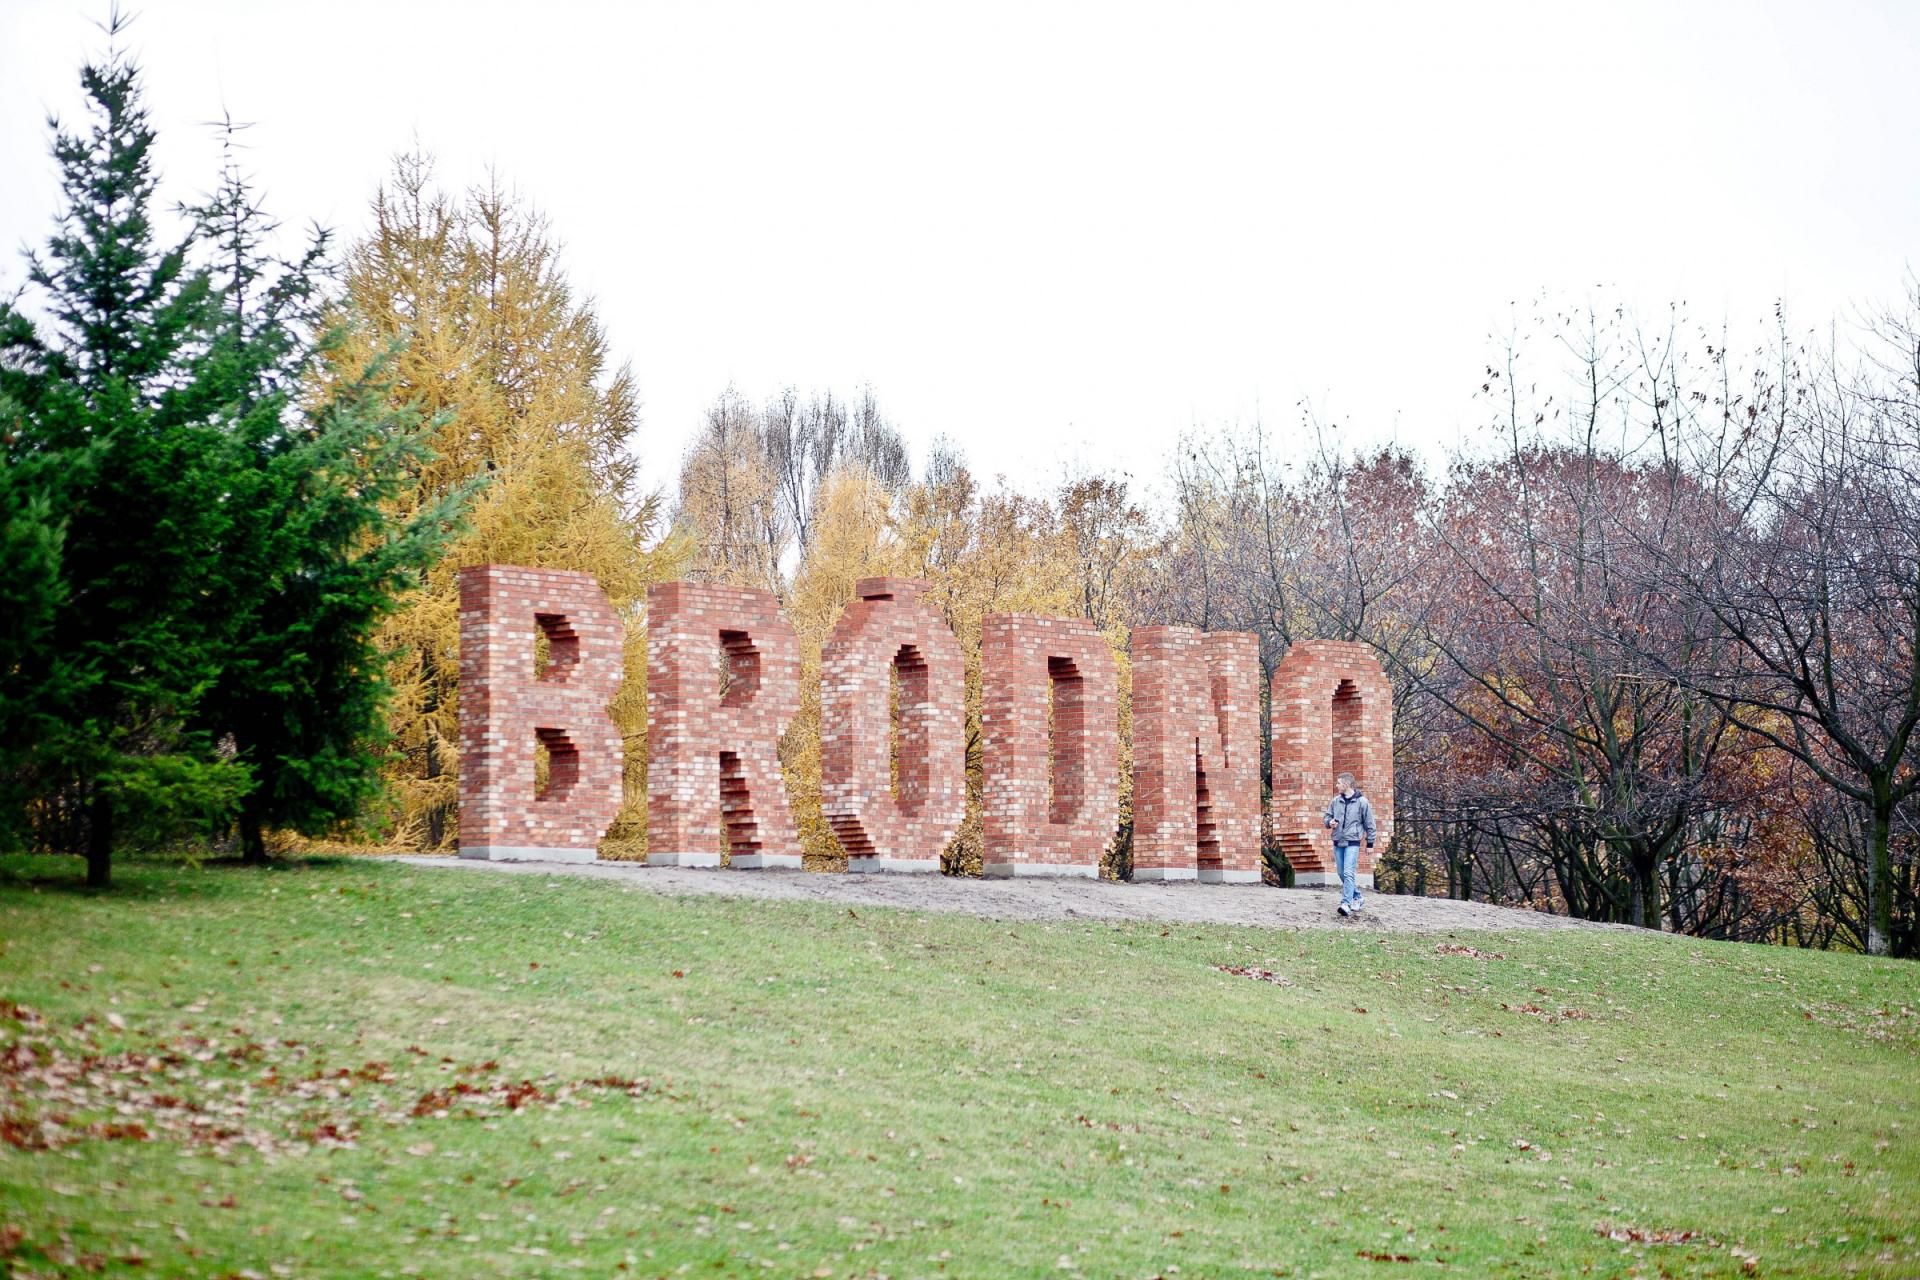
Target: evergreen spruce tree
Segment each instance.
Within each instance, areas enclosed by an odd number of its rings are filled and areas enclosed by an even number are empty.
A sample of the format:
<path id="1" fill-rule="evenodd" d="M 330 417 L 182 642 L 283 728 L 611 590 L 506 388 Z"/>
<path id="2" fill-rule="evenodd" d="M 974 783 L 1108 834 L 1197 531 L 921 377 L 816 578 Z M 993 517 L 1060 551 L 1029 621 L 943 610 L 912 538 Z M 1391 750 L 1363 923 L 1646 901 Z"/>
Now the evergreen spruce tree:
<path id="1" fill-rule="evenodd" d="M 377 628 L 440 551 L 473 486 L 453 486 L 398 519 L 396 503 L 431 457 L 418 413 L 394 402 L 385 381 L 389 358 L 374 358 L 352 380 L 338 381 L 303 405 L 298 398 L 317 358 L 343 335 L 319 330 L 327 236 L 316 230 L 301 259 L 277 263 L 262 249 L 277 228 L 258 207 L 236 161 L 236 125 L 225 125 L 226 162 L 218 192 L 194 214 L 211 255 L 217 291 L 212 330 L 194 385 L 210 416 L 226 421 L 236 453 L 230 501 L 237 518 L 220 566 L 223 585 L 236 608 L 235 629 L 221 672 L 202 701 L 198 721 L 250 768 L 254 782 L 237 815 L 245 861 L 263 862 L 269 826 L 312 834 L 356 816 L 381 789 L 388 687 Z"/>
<path id="2" fill-rule="evenodd" d="M 156 183 L 151 164 L 152 133 L 139 103 L 137 69 L 117 52 L 81 74 L 94 122 L 84 135 L 57 130 L 54 148 L 66 206 L 44 256 L 29 255 L 28 281 L 41 293 L 46 323 L 34 326 L 10 303 L 0 305 L 0 396 L 15 419 L 6 436 L 7 486 L 36 477 L 44 506 L 15 502 L 59 533 L 59 582 L 44 595 L 52 638 L 31 641 L 59 702 L 34 709 L 45 730 L 12 775 L 36 792 L 34 822 L 58 841 L 83 841 L 90 885 L 107 885 L 116 833 L 129 823 L 149 829 L 216 821 L 248 787 L 246 766 L 220 754 L 188 722 L 196 700 L 217 673 L 226 631 L 215 569 L 233 517 L 220 499 L 229 446 L 219 427 L 194 419 L 189 370 L 206 321 L 209 296 L 205 275 L 189 270 L 185 245 L 160 250 L 150 218 Z M 30 591 L 34 575 L 46 576 L 45 554 L 5 566 L 10 592 Z M 7 717 L 25 714 L 10 698 Z"/>
<path id="3" fill-rule="evenodd" d="M 58 657 L 55 626 L 65 596 L 60 570 L 64 527 L 57 515 L 53 495 L 55 476 L 48 474 L 55 459 L 12 460 L 9 455 L 20 424 L 19 414 L 0 396 L 0 437 L 8 446 L 0 449 L 0 849 L 18 847 L 26 837 L 24 817 L 32 791 L 31 778 L 35 746 L 58 727 L 59 710 L 70 691 L 62 686 L 68 672 Z"/>

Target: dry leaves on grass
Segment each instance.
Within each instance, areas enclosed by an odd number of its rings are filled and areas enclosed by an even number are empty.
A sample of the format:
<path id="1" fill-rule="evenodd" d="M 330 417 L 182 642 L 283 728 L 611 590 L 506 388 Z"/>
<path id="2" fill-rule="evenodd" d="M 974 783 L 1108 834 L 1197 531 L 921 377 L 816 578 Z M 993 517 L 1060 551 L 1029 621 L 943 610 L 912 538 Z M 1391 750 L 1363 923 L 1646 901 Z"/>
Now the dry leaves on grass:
<path id="1" fill-rule="evenodd" d="M 1718 1247 L 1718 1242 L 1700 1232 L 1690 1229 L 1643 1229 L 1627 1225 L 1603 1223 L 1596 1228 L 1596 1233 L 1618 1242 L 1661 1245 L 1699 1244 L 1708 1247 Z"/>
<path id="2" fill-rule="evenodd" d="M 1812 1002 L 1799 1005 L 1803 1018 L 1821 1025 L 1864 1035 L 1870 1039 L 1883 1042 L 1920 1036 L 1920 1012 L 1904 1004 L 1863 1010 L 1832 1002 Z"/>
<path id="3" fill-rule="evenodd" d="M 1501 1002 L 1500 1009 L 1536 1017 L 1549 1024 L 1572 1020 L 1591 1020 L 1592 1015 L 1577 1009 L 1567 1008 L 1554 1011 L 1543 1008 L 1531 1002 L 1516 1006 Z"/>
<path id="4" fill-rule="evenodd" d="M 580 1080 L 508 1078 L 494 1061 L 463 1065 L 411 1045 L 401 1064 L 369 1060 L 354 1066 L 332 1066 L 323 1047 L 295 1040 L 253 1040 L 242 1027 L 189 1030 L 164 1038 L 116 1023 L 111 1051 L 96 1038 L 97 1020 L 87 1017 L 70 1028 L 56 1028 L 36 1012 L 16 1005 L 0 1008 L 0 1016 L 15 1024 L 15 1035 L 0 1042 L 0 1144 L 31 1152 L 51 1151 L 85 1141 L 168 1141 L 226 1152 L 244 1146 L 266 1155 L 356 1146 L 364 1129 L 515 1112 L 537 1105 L 549 1108 L 586 1106 L 605 1094 L 676 1097 L 647 1081 L 608 1076 Z"/>
<path id="5" fill-rule="evenodd" d="M 1469 945 L 1443 942 L 1436 945 L 1435 954 L 1489 960 L 1506 960 L 1506 955 L 1502 953 L 1484 951 Z"/>
<path id="6" fill-rule="evenodd" d="M 1711 1249 L 1723 1247 L 1720 1241 L 1693 1229 L 1643 1229 L 1628 1225 L 1603 1222 L 1596 1227 L 1596 1233 L 1616 1242 L 1646 1245 L 1691 1245 Z M 1750 1275 L 1758 1274 L 1760 1256 L 1736 1244 L 1724 1245 L 1729 1254 L 1740 1262 L 1743 1274 Z"/>
<path id="7" fill-rule="evenodd" d="M 492 1110 L 517 1111 L 537 1103 L 559 1106 L 573 1102 L 584 1090 L 617 1091 L 636 1098 L 651 1092 L 653 1087 L 651 1080 L 606 1076 L 571 1082 L 549 1083 L 545 1088 L 529 1079 L 515 1081 L 503 1079 L 477 1084 L 462 1080 L 424 1093 L 412 1106 L 409 1113 L 414 1118 L 458 1116 L 473 1119 Z"/>
<path id="8" fill-rule="evenodd" d="M 1729 1254 L 1741 1263 L 1742 1274 L 1753 1275 L 1758 1273 L 1760 1256 L 1736 1244 L 1723 1244 L 1719 1241 L 1693 1229 L 1643 1229 L 1627 1225 L 1603 1222 L 1596 1229 L 1597 1234 L 1617 1242 L 1647 1245 L 1692 1245 L 1711 1249 L 1724 1247 Z"/>
<path id="9" fill-rule="evenodd" d="M 1240 966 L 1216 965 L 1212 967 L 1218 971 L 1284 987 L 1294 986 L 1292 980 L 1274 971 L 1254 966 Z"/>

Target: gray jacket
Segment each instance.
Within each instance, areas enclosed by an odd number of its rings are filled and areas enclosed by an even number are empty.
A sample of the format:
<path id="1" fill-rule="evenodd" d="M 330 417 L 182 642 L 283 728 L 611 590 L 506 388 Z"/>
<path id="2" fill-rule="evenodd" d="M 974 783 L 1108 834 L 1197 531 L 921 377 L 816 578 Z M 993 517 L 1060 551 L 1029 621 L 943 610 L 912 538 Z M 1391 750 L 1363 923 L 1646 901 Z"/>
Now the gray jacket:
<path id="1" fill-rule="evenodd" d="M 1359 844 L 1363 839 L 1368 848 L 1374 844 L 1376 829 L 1374 814 L 1369 800 L 1357 788 L 1349 798 L 1336 793 L 1326 809 L 1324 822 L 1332 828 L 1333 842 L 1337 845 Z"/>

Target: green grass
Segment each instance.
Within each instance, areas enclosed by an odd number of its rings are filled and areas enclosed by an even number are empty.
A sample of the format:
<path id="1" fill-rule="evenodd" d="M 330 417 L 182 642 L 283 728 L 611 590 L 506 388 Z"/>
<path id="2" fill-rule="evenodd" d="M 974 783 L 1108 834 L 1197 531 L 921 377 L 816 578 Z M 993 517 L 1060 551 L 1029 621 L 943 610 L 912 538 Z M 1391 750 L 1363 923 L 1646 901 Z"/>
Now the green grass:
<path id="1" fill-rule="evenodd" d="M 0 858 L 0 1267 L 18 1275 L 501 1276 L 1210 1276 L 1467 1275 L 1912 1275 L 1920 1271 L 1920 965 L 1592 930 L 1436 937 L 1087 923 L 1011 924 L 952 916 L 712 899 L 670 899 L 603 883 L 327 860 L 264 871 L 127 862 L 112 894 L 80 891 L 74 861 Z M 1290 986 L 1219 972 L 1217 964 L 1273 970 Z M 1441 941 L 1502 953 L 1503 960 L 1437 953 Z"/>

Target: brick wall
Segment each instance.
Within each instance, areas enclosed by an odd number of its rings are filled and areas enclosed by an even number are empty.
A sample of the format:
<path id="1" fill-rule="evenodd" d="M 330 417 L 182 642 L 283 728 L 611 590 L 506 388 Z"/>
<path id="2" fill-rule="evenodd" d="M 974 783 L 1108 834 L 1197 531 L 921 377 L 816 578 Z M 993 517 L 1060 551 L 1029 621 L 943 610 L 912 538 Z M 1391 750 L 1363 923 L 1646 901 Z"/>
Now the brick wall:
<path id="1" fill-rule="evenodd" d="M 799 707 L 797 639 L 771 592 L 683 581 L 653 585 L 648 592 L 648 862 L 652 865 L 718 866 L 723 843 L 735 868 L 801 867 L 801 859 L 778 756 L 778 742 Z"/>
<path id="2" fill-rule="evenodd" d="M 849 870 L 938 871 L 940 856 L 964 817 L 964 661 L 959 645 L 946 623 L 920 600 L 925 582 L 901 578 L 868 578 L 856 583 L 856 593 L 823 646 L 821 670 L 823 812 L 849 859 Z M 890 760 L 890 671 L 897 673 L 899 690 L 898 796 Z"/>
<path id="3" fill-rule="evenodd" d="M 1393 825 L 1392 687 L 1370 648 L 1356 642 L 1308 641 L 1293 645 L 1278 665 L 1270 685 L 1273 783 L 1270 803 L 1271 825 L 1301 884 L 1334 883 L 1333 851 L 1323 818 L 1339 772 L 1351 772 L 1373 806 L 1377 829 L 1376 848 L 1361 854 L 1359 871 L 1370 883 L 1376 854 L 1386 849 Z"/>
<path id="4" fill-rule="evenodd" d="M 1117 672 L 1112 653 L 1101 633 L 1087 621 L 991 613 L 983 621 L 981 664 L 983 756 L 983 871 L 990 876 L 1050 874 L 1095 876 L 1102 853 L 1114 835 L 1118 812 Z"/>
<path id="5" fill-rule="evenodd" d="M 594 579 L 588 574 L 500 565 L 464 568 L 458 575 L 460 638 L 460 767 L 459 854 L 465 858 L 593 861 L 601 835 L 617 814 L 622 801 L 623 751 L 621 735 L 606 710 L 623 679 L 623 626 Z M 546 747 L 550 765 L 547 788 L 536 795 L 536 743 Z M 536 635 L 547 639 L 549 666 L 541 677 L 535 675 Z"/>
<path id="6" fill-rule="evenodd" d="M 1136 880 L 1194 879 L 1237 882 L 1258 881 L 1260 874 L 1258 639 L 1249 632 L 1204 632 L 1188 627 L 1150 626 L 1132 632 L 1134 784 L 1133 874 Z"/>

